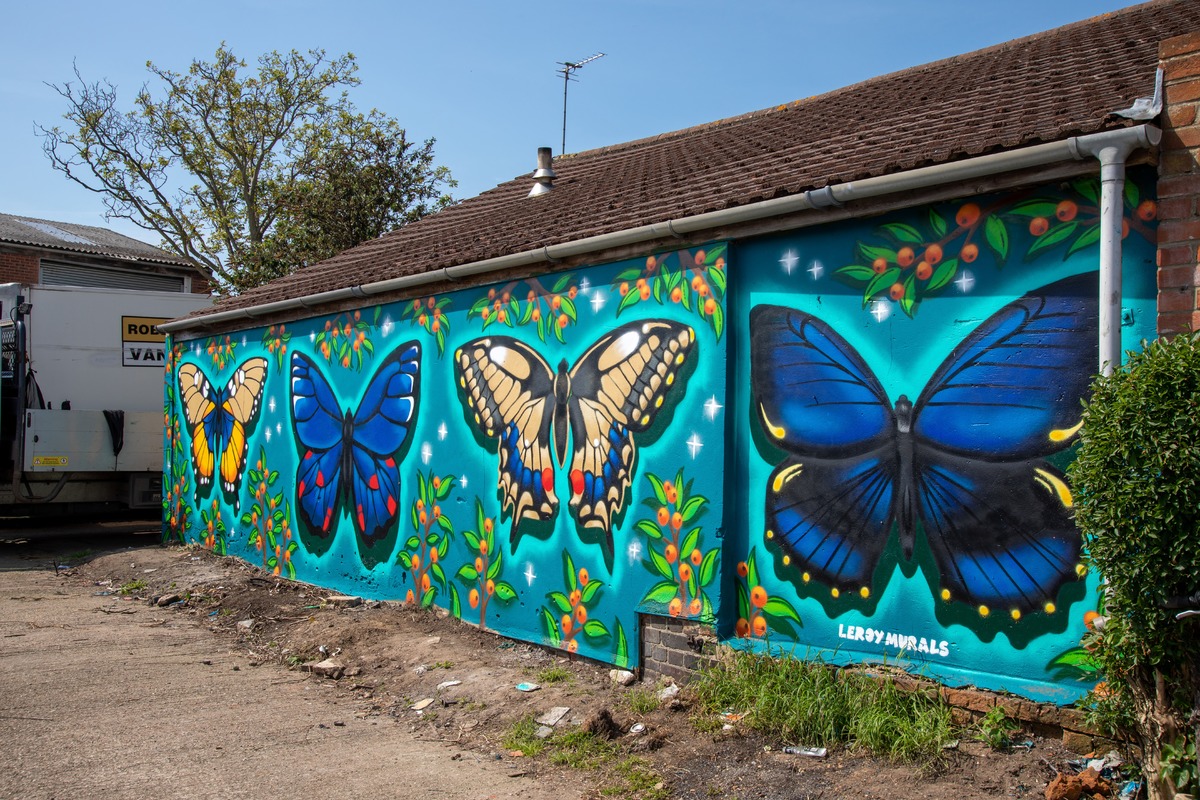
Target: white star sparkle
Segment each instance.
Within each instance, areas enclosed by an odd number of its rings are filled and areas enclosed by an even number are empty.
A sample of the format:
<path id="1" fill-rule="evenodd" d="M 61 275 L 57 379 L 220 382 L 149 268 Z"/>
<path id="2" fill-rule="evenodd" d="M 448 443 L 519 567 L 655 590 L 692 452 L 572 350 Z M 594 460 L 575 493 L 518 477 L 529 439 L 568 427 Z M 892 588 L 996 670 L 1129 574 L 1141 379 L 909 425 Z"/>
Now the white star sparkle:
<path id="1" fill-rule="evenodd" d="M 818 279 L 824 274 L 824 266 L 819 260 L 814 260 L 811 265 L 811 267 L 805 271 L 812 275 L 813 281 Z"/>
<path id="2" fill-rule="evenodd" d="M 531 586 L 537 576 L 535 572 L 533 562 L 527 562 L 525 570 L 523 574 L 526 579 L 529 586 Z"/>
<path id="3" fill-rule="evenodd" d="M 627 553 L 628 563 L 631 565 L 638 561 L 642 552 L 642 546 L 640 542 L 634 539 L 627 547 Z"/>
<path id="4" fill-rule="evenodd" d="M 270 443 L 272 436 L 271 428 L 267 427 L 264 432 L 264 438 L 267 443 Z"/>
<path id="5" fill-rule="evenodd" d="M 799 261 L 799 257 L 795 250 L 789 250 L 778 260 L 786 274 L 790 276 L 793 270 Z"/>
<path id="6" fill-rule="evenodd" d="M 587 277 L 583 277 L 578 284 L 580 292 L 584 294 L 588 294 L 591 290 L 590 282 Z"/>
<path id="7" fill-rule="evenodd" d="M 972 289 L 975 281 L 974 277 L 969 272 L 964 270 L 962 274 L 954 283 L 959 288 L 962 293 L 967 293 Z"/>
<path id="8" fill-rule="evenodd" d="M 446 439 L 448 432 L 446 425 L 444 421 L 442 421 L 439 426 L 437 430 L 438 437 L 439 441 L 443 441 Z"/>
<path id="9" fill-rule="evenodd" d="M 276 399 L 272 396 L 268 402 L 268 408 L 271 413 L 274 413 L 276 410 Z"/>
<path id="10" fill-rule="evenodd" d="M 693 432 L 691 436 L 686 442 L 691 458 L 694 460 L 703 446 L 703 444 L 696 432 Z"/>
<path id="11" fill-rule="evenodd" d="M 241 342 L 241 346 L 246 348 L 247 344 L 247 337 L 243 336 Z"/>
<path id="12" fill-rule="evenodd" d="M 282 432 L 282 423 L 276 423 L 275 430 L 276 428 L 276 433 L 279 434 Z"/>
<path id="13" fill-rule="evenodd" d="M 467 478 L 464 474 L 460 479 L 460 484 L 461 488 L 465 490 L 467 488 L 468 482 Z"/>
<path id="14" fill-rule="evenodd" d="M 389 336 L 395 326 L 390 316 L 385 317 L 381 326 L 381 332 L 384 337 Z"/>
<path id="15" fill-rule="evenodd" d="M 877 300 L 872 305 L 870 313 L 876 320 L 879 323 L 891 316 L 891 311 L 887 303 Z"/>
<path id="16" fill-rule="evenodd" d="M 432 449 L 430 443 L 426 442 L 421 445 L 420 454 L 421 458 L 424 464 L 428 465 L 432 456 Z"/>
<path id="17" fill-rule="evenodd" d="M 592 294 L 590 303 L 594 312 L 598 313 L 606 304 L 607 300 L 607 296 L 600 292 L 593 292 Z"/>
<path id="18" fill-rule="evenodd" d="M 311 331 L 313 332 L 310 332 L 309 337 L 310 343 L 315 342 L 316 335 L 317 335 L 315 331 Z"/>
<path id="19" fill-rule="evenodd" d="M 717 414 L 723 406 L 719 403 L 714 394 L 704 404 L 705 415 L 709 421 L 714 421 Z"/>

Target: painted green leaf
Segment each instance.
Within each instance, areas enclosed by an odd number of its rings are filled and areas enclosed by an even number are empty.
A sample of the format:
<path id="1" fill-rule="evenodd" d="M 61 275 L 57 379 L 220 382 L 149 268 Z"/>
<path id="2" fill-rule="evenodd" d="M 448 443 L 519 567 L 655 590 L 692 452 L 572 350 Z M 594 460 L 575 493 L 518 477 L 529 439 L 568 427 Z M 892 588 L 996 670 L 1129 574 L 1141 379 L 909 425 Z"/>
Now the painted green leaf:
<path id="1" fill-rule="evenodd" d="M 649 563 L 643 562 L 649 570 L 668 580 L 673 580 L 674 574 L 671 565 L 666 561 L 665 557 L 652 548 L 648 550 Z"/>
<path id="2" fill-rule="evenodd" d="M 443 514 L 438 517 L 438 524 L 447 534 L 453 533 L 454 529 L 453 524 L 445 514 Z"/>
<path id="3" fill-rule="evenodd" d="M 561 343 L 565 344 L 565 339 L 562 327 L 555 323 L 552 322 L 547 324 L 553 331 L 555 338 Z"/>
<path id="4" fill-rule="evenodd" d="M 898 267 L 890 267 L 882 273 L 878 274 L 873 274 L 873 276 L 864 290 L 863 299 L 863 307 L 865 308 L 876 295 L 882 292 L 898 281 L 903 271 Z"/>
<path id="5" fill-rule="evenodd" d="M 707 594 L 701 596 L 702 602 L 702 606 L 700 614 L 700 620 L 708 624 L 715 622 L 715 611 L 711 601 Z"/>
<path id="6" fill-rule="evenodd" d="M 615 621 L 616 637 L 616 644 L 614 652 L 614 663 L 621 668 L 627 668 L 629 665 L 628 643 L 624 629 L 619 619 Z"/>
<path id="7" fill-rule="evenodd" d="M 716 576 L 718 563 L 720 559 L 719 552 L 719 548 L 713 548 L 705 554 L 699 569 L 699 582 L 701 586 L 707 586 Z"/>
<path id="8" fill-rule="evenodd" d="M 420 605 L 423 608 L 428 608 L 432 606 L 437 593 L 437 588 L 432 586 L 424 592 L 421 598 Z"/>
<path id="9" fill-rule="evenodd" d="M 1007 259 L 1009 248 L 1009 237 L 1007 229 L 1004 223 L 997 215 L 988 216 L 985 222 L 985 238 L 989 247 L 993 252 L 998 262 L 1003 262 Z"/>
<path id="10" fill-rule="evenodd" d="M 555 294 L 561 293 L 567 286 L 572 276 L 572 273 L 563 273 L 555 282 L 551 291 Z"/>
<path id="11" fill-rule="evenodd" d="M 1056 225 L 1035 240 L 1026 253 L 1025 260 L 1030 260 L 1040 253 L 1060 244 L 1073 235 L 1079 226 L 1077 222 L 1072 222 Z"/>
<path id="12" fill-rule="evenodd" d="M 926 292 L 933 292 L 949 284 L 954 278 L 957 272 L 959 263 L 958 259 L 949 259 L 939 264 L 934 271 L 926 285 Z"/>
<path id="13" fill-rule="evenodd" d="M 712 315 L 713 326 L 716 339 L 720 340 L 723 332 L 725 321 L 725 316 L 723 307 L 721 303 L 715 303 Z"/>
<path id="14" fill-rule="evenodd" d="M 298 549 L 299 546 L 297 542 L 293 541 L 287 546 L 287 552 L 291 553 L 295 553 Z"/>
<path id="15" fill-rule="evenodd" d="M 548 638 L 552 644 L 557 645 L 562 641 L 561 633 L 559 629 L 558 622 L 549 610 L 543 607 L 542 612 L 542 620 Z"/>
<path id="16" fill-rule="evenodd" d="M 931 207 L 929 210 L 929 221 L 931 229 L 938 240 L 945 237 L 948 230 L 946 220 Z"/>
<path id="17" fill-rule="evenodd" d="M 424 501 L 427 506 L 429 503 L 428 487 L 424 473 L 418 472 L 418 497 Z"/>
<path id="18" fill-rule="evenodd" d="M 479 577 L 478 571 L 474 568 L 473 564 L 465 564 L 456 572 L 456 578 L 469 583 L 473 583 L 477 581 Z"/>
<path id="19" fill-rule="evenodd" d="M 1095 204 L 1099 204 L 1100 189 L 1098 180 L 1092 178 L 1082 178 L 1071 183 L 1072 189 Z"/>
<path id="20" fill-rule="evenodd" d="M 527 325 L 531 320 L 533 311 L 538 302 L 535 301 L 530 301 L 525 304 L 525 309 L 520 318 L 519 325 Z"/>
<path id="21" fill-rule="evenodd" d="M 736 585 L 738 610 L 739 618 L 748 620 L 750 615 L 750 603 L 748 593 L 744 585 L 739 581 Z"/>
<path id="22" fill-rule="evenodd" d="M 913 316 L 916 303 L 916 297 L 915 284 L 916 282 L 915 273 L 910 273 L 903 282 L 904 294 L 899 302 L 902 311 L 910 318 Z"/>
<path id="23" fill-rule="evenodd" d="M 897 253 L 893 248 L 882 246 L 868 244 L 860 241 L 857 245 L 858 250 L 862 258 L 866 261 L 873 262 L 878 258 L 883 258 L 887 261 L 892 264 L 896 263 Z M 864 269 L 871 270 L 870 266 L 863 267 L 859 265 L 858 269 Z"/>
<path id="24" fill-rule="evenodd" d="M 461 600 L 457 588 L 451 583 L 450 590 L 450 612 L 455 618 L 462 619 Z"/>
<path id="25" fill-rule="evenodd" d="M 561 299 L 561 311 L 567 316 L 569 320 L 573 322 L 577 321 L 577 313 L 575 304 L 569 297 L 563 296 Z"/>
<path id="26" fill-rule="evenodd" d="M 692 311 L 692 299 L 693 291 L 689 286 L 685 286 L 681 296 L 681 303 L 684 309 L 688 311 Z"/>
<path id="27" fill-rule="evenodd" d="M 1057 205 L 1055 201 L 1043 199 L 1031 199 L 1017 204 L 1006 212 L 1011 214 L 1028 218 L 1044 217 L 1051 218 L 1055 216 Z"/>
<path id="28" fill-rule="evenodd" d="M 651 484 L 656 498 L 660 506 L 667 506 L 667 498 L 663 482 L 654 473 L 647 473 L 646 478 Z"/>
<path id="29" fill-rule="evenodd" d="M 610 632 L 605 624 L 597 620 L 588 620 L 583 627 L 583 635 L 590 640 L 601 640 L 610 637 Z"/>
<path id="30" fill-rule="evenodd" d="M 417 535 L 413 535 L 408 538 L 405 544 L 405 548 L 409 550 L 413 550 L 420 546 L 421 540 Z"/>
<path id="31" fill-rule="evenodd" d="M 662 581 L 657 583 L 646 593 L 641 602 L 644 604 L 653 604 L 666 605 L 678 595 L 678 585 L 672 581 Z"/>
<path id="32" fill-rule="evenodd" d="M 916 244 L 921 244 L 924 240 L 922 234 L 914 227 L 910 225 L 902 223 L 891 223 L 880 226 L 879 231 L 885 234 L 889 235 L 902 242 Z"/>
<path id="33" fill-rule="evenodd" d="M 495 597 L 502 602 L 509 602 L 517 597 L 517 593 L 514 587 L 506 582 L 499 582 L 494 585 Z"/>
<path id="34" fill-rule="evenodd" d="M 571 558 L 569 551 L 563 549 L 563 556 L 564 582 L 572 592 L 577 589 L 577 575 L 572 557 Z"/>
<path id="35" fill-rule="evenodd" d="M 502 562 L 499 553 L 495 553 L 492 560 L 489 564 L 486 573 L 486 578 L 489 580 L 495 580 L 500 574 L 502 567 Z"/>
<path id="36" fill-rule="evenodd" d="M 1140 199 L 1140 191 L 1137 185 L 1136 181 L 1126 180 L 1124 190 L 1124 203 L 1126 207 L 1132 210 L 1138 206 Z"/>
<path id="37" fill-rule="evenodd" d="M 679 556 L 681 560 L 689 557 L 691 553 L 697 546 L 701 532 L 701 527 L 693 527 L 685 536 L 679 549 Z"/>
<path id="38" fill-rule="evenodd" d="M 426 539 L 426 544 L 433 546 L 436 546 L 441 538 L 437 532 L 431 532 Z"/>
<path id="39" fill-rule="evenodd" d="M 642 519 L 636 524 L 635 528 L 644 535 L 653 540 L 660 540 L 663 536 L 662 532 L 658 525 L 650 520 Z"/>
<path id="40" fill-rule="evenodd" d="M 722 296 L 726 293 L 727 285 L 727 279 L 724 270 L 714 267 L 710 267 L 708 271 L 708 276 L 710 281 L 713 285 L 714 290 L 718 295 Z"/>
<path id="41" fill-rule="evenodd" d="M 411 554 L 403 551 L 397 554 L 397 563 L 401 565 L 405 569 L 412 569 L 412 559 Z"/>
<path id="42" fill-rule="evenodd" d="M 439 563 L 435 563 L 430 566 L 430 571 L 435 581 L 442 585 L 446 583 L 444 570 Z"/>
<path id="43" fill-rule="evenodd" d="M 756 558 L 755 552 L 757 548 L 752 548 L 747 556 L 747 562 L 748 570 L 747 581 L 750 586 L 754 586 L 759 585 L 759 580 L 757 575 Z"/>
<path id="44" fill-rule="evenodd" d="M 563 614 L 568 614 L 572 612 L 572 607 L 569 598 L 564 594 L 560 592 L 551 592 L 546 596 L 558 609 Z"/>
<path id="45" fill-rule="evenodd" d="M 469 547 L 473 552 L 478 552 L 480 539 L 478 535 L 474 531 L 467 530 L 462 533 Z"/>
<path id="46" fill-rule="evenodd" d="M 665 282 L 661 274 L 652 279 L 652 294 L 654 298 L 658 303 L 662 304 L 662 297 L 663 287 Z"/>
<path id="47" fill-rule="evenodd" d="M 587 605 L 591 603 L 603 586 L 603 582 L 592 579 L 586 586 L 582 588 L 581 595 L 581 603 Z"/>
<path id="48" fill-rule="evenodd" d="M 614 287 L 619 287 L 619 284 L 623 282 L 635 281 L 641 276 L 641 269 L 634 267 L 620 272 L 615 278 L 613 282 Z"/>
<path id="49" fill-rule="evenodd" d="M 687 500 L 680 513 L 684 523 L 688 523 L 698 515 L 703 507 L 709 501 L 703 496 L 697 495 Z"/>
<path id="50" fill-rule="evenodd" d="M 875 273 L 872 267 L 854 264 L 836 269 L 834 273 L 835 277 L 841 278 L 852 284 L 856 284 L 869 281 L 875 277 Z"/>
<path id="51" fill-rule="evenodd" d="M 792 605 L 785 599 L 778 597 L 770 597 L 763 607 L 763 613 L 775 617 L 789 619 L 800 625 L 801 621 L 798 613 Z"/>
<path id="52" fill-rule="evenodd" d="M 1052 660 L 1049 666 L 1055 667 L 1070 666 L 1092 672 L 1098 671 L 1098 665 L 1093 655 L 1082 647 L 1076 647 L 1063 652 Z"/>
<path id="53" fill-rule="evenodd" d="M 452 475 L 448 475 L 441 479 L 437 493 L 437 500 L 443 500 L 448 497 L 456 482 L 456 476 Z"/>
<path id="54" fill-rule="evenodd" d="M 1064 260 L 1077 252 L 1078 252 L 1098 243 L 1101 237 L 1101 226 L 1097 224 L 1086 229 L 1070 246 L 1064 256 Z"/>
<path id="55" fill-rule="evenodd" d="M 706 257 L 704 261 L 705 265 L 711 265 L 715 263 L 717 259 L 724 256 L 728 246 L 727 243 L 722 242 L 711 247 L 706 253 Z"/>

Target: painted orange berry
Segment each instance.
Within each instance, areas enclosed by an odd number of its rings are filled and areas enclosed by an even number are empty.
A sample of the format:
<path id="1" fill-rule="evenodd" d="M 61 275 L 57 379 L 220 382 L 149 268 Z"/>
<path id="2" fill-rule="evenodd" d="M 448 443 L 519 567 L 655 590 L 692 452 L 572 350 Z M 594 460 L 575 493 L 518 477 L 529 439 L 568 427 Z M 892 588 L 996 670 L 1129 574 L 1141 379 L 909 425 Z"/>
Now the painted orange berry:
<path id="1" fill-rule="evenodd" d="M 698 292 L 703 284 L 703 280 L 699 275 L 695 275 L 692 280 L 690 285 L 693 290 Z"/>
<path id="2" fill-rule="evenodd" d="M 563 614 L 560 621 L 562 630 L 565 635 L 569 635 L 574 627 L 573 619 L 571 614 Z"/>
<path id="3" fill-rule="evenodd" d="M 483 526 L 485 533 L 490 534 L 493 532 L 493 520 L 490 518 L 485 518 Z M 486 550 L 481 549 L 481 552 L 486 552 Z"/>
<path id="4" fill-rule="evenodd" d="M 1090 629 L 1094 629 L 1095 622 L 1101 615 L 1097 612 L 1092 610 L 1085 613 L 1084 620 L 1085 625 Z"/>
<path id="5" fill-rule="evenodd" d="M 578 575 L 578 581 L 580 586 L 586 587 L 589 581 L 589 574 L 586 568 L 580 568 Z"/>
<path id="6" fill-rule="evenodd" d="M 428 573 L 421 575 L 421 587 L 423 592 L 428 591 L 431 585 L 430 577 Z"/>
<path id="7" fill-rule="evenodd" d="M 485 591 L 488 596 L 492 596 L 495 591 L 495 583 L 493 579 L 488 579 L 485 585 Z"/>
<path id="8" fill-rule="evenodd" d="M 1039 216 L 1032 219 L 1029 224 L 1029 231 L 1034 237 L 1039 237 L 1047 232 L 1049 228 L 1049 221 L 1044 217 Z"/>
<path id="9" fill-rule="evenodd" d="M 877 257 L 872 264 L 872 269 L 875 274 L 882 274 L 887 270 L 888 262 L 884 257 Z"/>
<path id="10" fill-rule="evenodd" d="M 689 559 L 694 566 L 698 566 L 702 563 L 703 555 L 699 549 L 693 549 L 689 557 Z"/>
<path id="11" fill-rule="evenodd" d="M 497 320 L 502 323 L 506 320 L 506 312 L 503 308 L 497 311 Z"/>
<path id="12" fill-rule="evenodd" d="M 419 514 L 419 524 L 422 526 L 426 526 L 428 523 L 428 517 L 425 511 L 421 511 Z"/>
<path id="13" fill-rule="evenodd" d="M 706 314 L 710 316 L 714 314 L 717 306 L 715 301 L 711 297 L 704 303 L 704 310 Z"/>
<path id="14" fill-rule="evenodd" d="M 578 605 L 574 612 L 576 621 L 582 626 L 587 621 L 587 611 L 586 607 L 582 605 Z"/>
<path id="15" fill-rule="evenodd" d="M 768 602 L 768 595 L 765 589 L 761 586 L 755 586 L 751 591 L 750 598 L 753 605 L 758 608 L 762 608 Z"/>
<path id="16" fill-rule="evenodd" d="M 535 291 L 531 289 L 527 294 L 527 301 L 532 302 L 536 299 L 536 295 Z"/>
<path id="17" fill-rule="evenodd" d="M 479 551 L 481 555 L 486 555 L 488 551 L 488 545 L 486 540 L 481 540 L 479 546 Z M 490 530 L 488 525 L 488 521 L 485 521 L 485 528 L 490 534 Z"/>
<path id="18" fill-rule="evenodd" d="M 1058 203 L 1055 209 L 1055 215 L 1057 219 L 1064 222 L 1068 222 L 1074 219 L 1078 213 L 1078 206 L 1073 200 L 1065 199 Z"/>
<path id="19" fill-rule="evenodd" d="M 739 618 L 735 625 L 735 633 L 737 637 L 742 638 L 748 637 L 751 629 L 750 624 L 745 618 Z"/>
<path id="20" fill-rule="evenodd" d="M 897 263 L 902 267 L 906 268 L 910 266 L 915 259 L 915 253 L 912 247 L 905 246 L 897 252 Z"/>
<path id="21" fill-rule="evenodd" d="M 694 261 L 697 266 L 701 266 L 705 263 L 706 259 L 706 253 L 702 248 L 701 250 L 697 250 L 694 257 Z"/>
<path id="22" fill-rule="evenodd" d="M 564 314 L 559 315 L 556 322 L 559 328 L 563 329 L 567 326 L 569 322 L 569 318 Z"/>
<path id="23" fill-rule="evenodd" d="M 762 615 L 755 617 L 752 626 L 752 628 L 754 635 L 759 637 L 764 636 L 767 630 L 767 625 L 766 620 Z"/>
<path id="24" fill-rule="evenodd" d="M 1128 219 L 1122 219 L 1121 234 L 1121 238 L 1124 239 L 1129 235 L 1130 227 Z"/>
<path id="25" fill-rule="evenodd" d="M 961 260 L 966 263 L 972 263 L 977 259 L 979 251 L 978 246 L 972 243 L 969 243 L 963 247 L 960 253 Z"/>
<path id="26" fill-rule="evenodd" d="M 483 563 L 482 558 L 478 557 L 474 561 L 474 568 L 477 573 L 482 573 L 483 569 Z"/>
<path id="27" fill-rule="evenodd" d="M 576 653 L 578 649 L 578 644 L 575 639 L 571 639 L 567 644 L 567 651 L 570 653 Z"/>
<path id="28" fill-rule="evenodd" d="M 556 295 L 551 301 L 551 308 L 557 312 L 561 307 L 562 301 L 561 297 Z"/>
<path id="29" fill-rule="evenodd" d="M 469 593 L 468 598 L 469 604 L 471 608 L 477 608 L 479 604 L 480 598 L 478 590 L 474 588 L 472 588 Z"/>
<path id="30" fill-rule="evenodd" d="M 568 289 L 568 297 L 571 299 L 575 299 L 578 294 L 578 286 L 570 286 Z"/>
<path id="31" fill-rule="evenodd" d="M 672 290 L 671 294 L 671 298 L 672 302 L 676 303 L 680 303 L 682 299 L 683 295 L 682 289 L 679 287 L 677 287 Z"/>
<path id="32" fill-rule="evenodd" d="M 901 300 L 905 295 L 905 286 L 901 283 L 897 282 L 890 287 L 889 294 L 892 300 L 897 301 Z"/>
<path id="33" fill-rule="evenodd" d="M 937 265 L 942 259 L 944 254 L 941 246 L 935 243 L 929 245 L 925 250 L 923 256 L 923 260 L 927 262 L 931 265 Z"/>
<path id="34" fill-rule="evenodd" d="M 980 217 L 981 213 L 981 208 L 974 202 L 964 204 L 958 211 L 955 218 L 956 223 L 961 227 L 968 227 L 974 225 Z"/>
<path id="35" fill-rule="evenodd" d="M 932 266 L 927 260 L 919 262 L 915 271 L 916 277 L 920 280 L 928 280 L 932 273 Z"/>
<path id="36" fill-rule="evenodd" d="M 664 551 L 664 559 L 670 564 L 675 563 L 678 559 L 678 548 L 673 544 L 668 544 Z"/>
<path id="37" fill-rule="evenodd" d="M 432 517 L 435 521 L 441 517 L 441 513 L 440 506 L 435 505 L 432 510 Z"/>
<path id="38" fill-rule="evenodd" d="M 660 507 L 657 513 L 657 521 L 660 526 L 664 527 L 669 523 L 670 517 L 670 513 L 668 509 L 665 507 Z"/>
<path id="39" fill-rule="evenodd" d="M 432 482 L 433 488 L 436 490 L 440 488 L 441 481 L 440 476 L 434 476 Z"/>
<path id="40" fill-rule="evenodd" d="M 422 512 L 425 508 L 423 499 L 418 498 L 416 502 L 417 509 Z"/>
<path id="41" fill-rule="evenodd" d="M 571 592 L 569 596 L 569 600 L 572 606 L 573 607 L 578 606 L 581 601 L 581 594 L 580 590 L 576 589 Z"/>
<path id="42" fill-rule="evenodd" d="M 410 604 L 414 603 L 415 599 L 414 593 L 410 588 L 406 594 L 405 603 Z"/>
<path id="43" fill-rule="evenodd" d="M 685 582 L 690 580 L 692 576 L 692 570 L 688 563 L 681 563 L 679 566 L 679 576 L 681 581 Z"/>
<path id="44" fill-rule="evenodd" d="M 437 548 L 432 548 L 429 553 L 429 558 L 430 564 L 436 564 L 439 559 L 439 554 Z"/>
<path id="45" fill-rule="evenodd" d="M 671 518 L 671 526 L 674 530 L 678 531 L 681 527 L 683 523 L 682 516 L 680 512 L 676 511 Z"/>
<path id="46" fill-rule="evenodd" d="M 702 608 L 702 604 L 699 598 L 694 598 L 689 602 L 688 613 L 693 616 L 699 615 Z"/>
<path id="47" fill-rule="evenodd" d="M 629 286 L 628 282 L 622 282 L 619 291 L 621 296 L 626 296 L 629 290 Z"/>
<path id="48" fill-rule="evenodd" d="M 672 482 L 668 481 L 663 483 L 664 494 L 669 504 L 674 504 L 678 498 L 678 493 L 676 488 Z"/>
<path id="49" fill-rule="evenodd" d="M 679 616 L 682 612 L 683 606 L 681 598 L 675 597 L 670 602 L 668 608 L 669 614 L 672 616 Z"/>
<path id="50" fill-rule="evenodd" d="M 643 285 L 639 293 L 642 300 L 648 300 L 651 295 L 651 291 L 649 286 Z"/>
<path id="51" fill-rule="evenodd" d="M 656 267 L 657 263 L 655 256 L 649 256 L 646 260 L 645 265 L 647 269 L 652 269 Z"/>
<path id="52" fill-rule="evenodd" d="M 412 565 L 412 569 L 419 570 L 422 562 L 421 558 L 419 554 L 413 554 L 411 561 Z"/>
<path id="53" fill-rule="evenodd" d="M 1142 201 L 1137 207 L 1135 212 L 1139 219 L 1146 222 L 1154 220 L 1157 214 L 1157 209 L 1155 201 L 1147 199 Z"/>
<path id="54" fill-rule="evenodd" d="M 736 568 L 737 574 L 741 577 L 747 577 L 748 573 L 748 566 L 747 562 L 743 561 L 738 563 Z"/>

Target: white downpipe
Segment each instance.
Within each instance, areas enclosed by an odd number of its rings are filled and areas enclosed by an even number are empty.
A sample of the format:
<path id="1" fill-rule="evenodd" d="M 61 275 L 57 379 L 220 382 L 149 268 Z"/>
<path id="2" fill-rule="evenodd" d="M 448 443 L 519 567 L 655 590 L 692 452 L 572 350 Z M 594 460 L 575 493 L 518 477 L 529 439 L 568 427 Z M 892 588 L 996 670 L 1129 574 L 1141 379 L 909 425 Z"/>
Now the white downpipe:
<path id="1" fill-rule="evenodd" d="M 1121 213 L 1125 158 L 1134 150 L 1158 144 L 1162 132 L 1152 125 L 1139 125 L 998 153 L 830 186 L 814 191 L 638 227 L 432 271 L 196 317 L 182 318 L 158 325 L 160 330 L 171 333 L 296 309 L 304 309 L 351 298 L 371 296 L 604 251 L 608 249 L 831 206 L 891 194 L 921 190 L 952 183 L 1092 156 L 1102 160 L 1101 316 L 1101 363 L 1120 364 L 1120 303 Z"/>

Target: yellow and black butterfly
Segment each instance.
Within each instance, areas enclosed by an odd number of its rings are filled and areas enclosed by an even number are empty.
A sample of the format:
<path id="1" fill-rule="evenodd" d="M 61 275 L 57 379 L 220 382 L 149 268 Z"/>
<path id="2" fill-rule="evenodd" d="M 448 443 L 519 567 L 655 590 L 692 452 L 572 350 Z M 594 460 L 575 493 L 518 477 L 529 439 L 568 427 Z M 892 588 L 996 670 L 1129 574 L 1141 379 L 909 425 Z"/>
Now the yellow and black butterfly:
<path id="1" fill-rule="evenodd" d="M 565 358 L 554 371 L 541 355 L 519 340 L 502 336 L 481 337 L 456 350 L 455 372 L 470 416 L 482 434 L 499 442 L 499 484 L 505 509 L 512 513 L 514 537 L 522 520 L 547 520 L 557 509 L 554 465 L 565 466 L 569 426 L 573 448 L 569 472 L 572 508 L 581 526 L 601 531 L 611 549 L 611 525 L 621 510 L 637 458 L 633 434 L 647 430 L 675 384 L 677 375 L 695 347 L 695 331 L 687 325 L 662 319 L 628 323 L 599 338 L 569 371 Z M 551 457 L 552 434 L 555 462 Z"/>
<path id="2" fill-rule="evenodd" d="M 264 358 L 256 357 L 247 360 L 237 367 L 223 390 L 215 392 L 209 379 L 195 363 L 185 363 L 180 367 L 178 377 L 185 418 L 192 441 L 191 449 L 198 495 L 209 490 L 219 465 L 221 485 L 227 496 L 235 503 L 248 449 L 248 431 L 256 420 L 266 378 L 268 361 Z"/>

